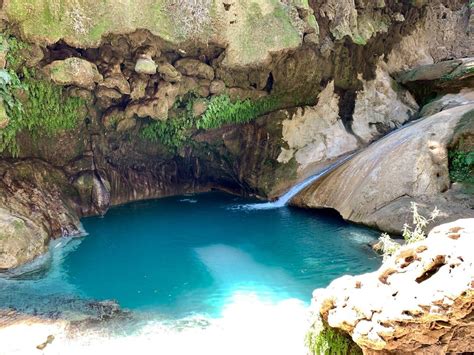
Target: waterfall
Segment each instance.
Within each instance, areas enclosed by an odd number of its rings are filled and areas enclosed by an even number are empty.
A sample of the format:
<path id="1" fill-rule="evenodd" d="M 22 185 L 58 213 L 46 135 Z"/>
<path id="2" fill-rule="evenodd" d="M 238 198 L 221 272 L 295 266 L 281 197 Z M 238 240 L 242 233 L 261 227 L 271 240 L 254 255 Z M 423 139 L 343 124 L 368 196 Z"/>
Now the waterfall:
<path id="1" fill-rule="evenodd" d="M 251 204 L 244 205 L 239 207 L 242 208 L 251 210 L 264 209 L 271 209 L 280 208 L 286 206 L 291 199 L 308 186 L 323 176 L 332 171 L 353 157 L 355 153 L 349 155 L 344 157 L 329 165 L 315 174 L 311 176 L 299 183 L 295 185 L 288 191 L 276 200 L 272 202 Z"/>

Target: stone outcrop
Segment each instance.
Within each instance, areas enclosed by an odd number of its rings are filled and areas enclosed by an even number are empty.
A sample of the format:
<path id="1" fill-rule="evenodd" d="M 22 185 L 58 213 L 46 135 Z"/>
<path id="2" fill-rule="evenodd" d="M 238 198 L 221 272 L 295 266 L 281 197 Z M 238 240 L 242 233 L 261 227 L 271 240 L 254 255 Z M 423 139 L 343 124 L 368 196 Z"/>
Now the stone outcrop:
<path id="1" fill-rule="evenodd" d="M 462 217 L 472 217 L 472 199 L 462 199 L 450 190 L 450 181 L 448 169 L 448 147 L 458 123 L 465 117 L 473 117 L 474 102 L 445 110 L 423 119 L 374 143 L 351 160 L 310 186 L 294 199 L 295 205 L 313 208 L 334 208 L 346 219 L 395 233 L 400 233 L 405 222 L 409 217 L 409 203 L 414 200 L 429 210 L 436 205 L 443 213 L 437 222 L 440 223 Z"/>
<path id="2" fill-rule="evenodd" d="M 463 219 L 434 228 L 425 240 L 403 246 L 375 272 L 356 276 L 344 276 L 335 280 L 326 289 L 318 289 L 313 292 L 312 310 L 316 328 L 322 320 L 323 325 L 348 334 L 356 344 L 360 346 L 365 354 L 438 354 L 470 352 L 474 351 L 474 321 L 471 316 L 474 305 L 474 262 L 472 250 L 474 233 L 474 219 Z"/>
<path id="3" fill-rule="evenodd" d="M 314 16 L 309 17 L 312 11 L 305 2 L 298 2 L 298 6 L 269 0 L 247 1 L 227 3 L 209 0 L 190 2 L 186 1 L 142 0 L 127 4 L 109 0 L 99 2 L 91 0 L 79 3 L 62 0 L 51 3 L 47 1 L 40 1 L 28 4 L 20 0 L 7 0 L 4 5 L 4 9 L 10 21 L 19 25 L 22 32 L 30 41 L 48 45 L 63 40 L 69 45 L 83 48 L 99 46 L 102 38 L 113 33 L 131 33 L 139 29 L 144 29 L 172 44 L 188 47 L 193 43 L 217 43 L 228 51 L 224 62 L 229 66 L 257 65 L 269 60 L 271 53 L 297 48 L 302 42 L 305 29 L 305 21 L 299 18 L 297 8 L 305 9 L 308 14 L 304 18 L 315 26 Z"/>
<path id="4" fill-rule="evenodd" d="M 469 19 L 473 18 L 471 14 L 472 10 L 465 2 L 459 1 L 432 1 L 426 2 L 422 6 L 425 12 L 424 16 L 419 19 L 416 26 L 412 32 L 403 36 L 399 42 L 395 43 L 391 51 L 387 56 L 387 63 L 390 73 L 394 74 L 423 65 L 433 64 L 448 59 L 472 56 L 472 49 L 474 46 L 473 28 L 469 25 Z"/>
<path id="5" fill-rule="evenodd" d="M 81 230 L 74 200 L 74 192 L 71 188 L 64 173 L 41 161 L 21 161 L 14 163 L 0 162 L 0 269 L 14 268 L 32 260 L 46 251 L 51 237 L 79 234 Z"/>
<path id="6" fill-rule="evenodd" d="M 74 85 L 83 88 L 92 90 L 95 86 L 95 84 L 103 80 L 102 76 L 98 71 L 96 65 L 85 60 L 73 57 L 63 60 L 55 61 L 45 67 L 44 69 L 49 75 L 52 81 L 60 85 Z"/>
<path id="7" fill-rule="evenodd" d="M 285 112 L 288 118 L 282 122 L 282 138 L 287 143 L 288 148 L 283 147 L 277 161 L 283 163 L 287 163 L 294 158 L 299 165 L 301 170 L 307 168 L 311 163 L 324 161 L 333 159 L 349 152 L 354 151 L 359 148 L 359 144 L 356 138 L 346 130 L 339 116 L 339 99 L 338 95 L 334 93 L 334 82 L 330 82 L 327 86 L 321 93 L 318 98 L 319 102 L 315 107 L 309 107 L 299 108 L 292 114 Z"/>

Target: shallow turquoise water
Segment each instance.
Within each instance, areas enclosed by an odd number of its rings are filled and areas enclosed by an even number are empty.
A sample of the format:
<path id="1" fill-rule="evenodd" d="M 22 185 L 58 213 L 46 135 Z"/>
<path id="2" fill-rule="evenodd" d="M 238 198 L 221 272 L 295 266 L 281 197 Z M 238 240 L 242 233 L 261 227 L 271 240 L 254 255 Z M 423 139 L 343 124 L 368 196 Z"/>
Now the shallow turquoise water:
<path id="1" fill-rule="evenodd" d="M 334 215 L 285 207 L 280 209 L 250 210 L 241 206 L 252 201 L 221 193 L 209 193 L 198 195 L 174 197 L 126 205 L 111 209 L 105 217 L 84 218 L 82 223 L 89 236 L 72 240 L 66 247 L 59 245 L 53 246 L 52 255 L 43 270 L 18 279 L 1 282 L 0 307 L 13 306 L 21 300 L 23 306 L 37 307 L 47 297 L 106 300 L 115 299 L 124 308 L 157 312 L 171 319 L 185 317 L 192 314 L 205 314 L 218 317 L 227 303 L 237 294 L 256 294 L 260 299 L 274 302 L 295 298 L 309 303 L 313 288 L 325 286 L 333 279 L 344 274 L 354 274 L 372 271 L 380 265 L 380 261 L 366 244 L 378 237 L 376 232 L 346 223 Z"/>

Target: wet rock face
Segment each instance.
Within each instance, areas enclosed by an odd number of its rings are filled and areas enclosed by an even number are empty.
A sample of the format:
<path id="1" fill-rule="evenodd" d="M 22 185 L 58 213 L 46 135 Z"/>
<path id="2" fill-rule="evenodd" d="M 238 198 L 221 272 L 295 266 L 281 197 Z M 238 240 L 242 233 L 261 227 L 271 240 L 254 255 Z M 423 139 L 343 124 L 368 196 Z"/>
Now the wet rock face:
<path id="1" fill-rule="evenodd" d="M 59 237 L 63 235 L 73 235 L 80 233 L 80 224 L 77 213 L 75 201 L 76 196 L 63 172 L 41 161 L 21 161 L 14 163 L 2 162 L 0 164 L 0 232 L 0 269 L 14 268 L 32 260 L 46 251 L 51 237 Z"/>
<path id="2" fill-rule="evenodd" d="M 399 131 L 375 143 L 346 163 L 302 192 L 294 201 L 296 205 L 315 208 L 322 207 L 334 208 L 346 219 L 395 233 L 400 233 L 404 224 L 409 217 L 409 203 L 414 200 L 429 209 L 436 205 L 443 212 L 437 223 L 457 218 L 472 216 L 472 201 L 462 202 L 450 194 L 449 188 L 450 184 L 448 169 L 448 147 L 457 125 L 464 115 L 468 114 L 474 110 L 474 102 L 442 111 Z"/>
<path id="3" fill-rule="evenodd" d="M 355 343 L 361 347 L 365 354 L 407 353 L 414 354 L 455 353 L 470 352 L 474 351 L 474 323 L 472 319 L 472 308 L 474 304 L 472 239 L 474 235 L 474 219 L 462 219 L 434 228 L 429 234 L 427 239 L 402 247 L 375 272 L 356 276 L 345 276 L 334 281 L 325 289 L 314 290 L 311 309 L 316 317 L 322 319 L 327 326 L 338 329 L 349 334 Z"/>

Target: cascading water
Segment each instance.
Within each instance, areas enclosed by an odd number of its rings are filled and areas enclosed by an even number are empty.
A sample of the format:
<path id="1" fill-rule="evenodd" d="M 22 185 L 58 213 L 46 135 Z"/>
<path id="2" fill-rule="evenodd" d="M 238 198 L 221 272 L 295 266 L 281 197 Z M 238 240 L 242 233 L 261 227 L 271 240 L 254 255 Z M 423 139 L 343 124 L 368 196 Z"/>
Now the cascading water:
<path id="1" fill-rule="evenodd" d="M 349 160 L 359 152 L 354 152 L 354 153 L 347 155 L 326 167 L 320 171 L 292 187 L 291 189 L 281 196 L 276 200 L 272 202 L 241 205 L 237 207 L 238 209 L 259 210 L 281 208 L 287 205 L 291 200 L 294 197 L 304 189 L 322 177 L 329 173 Z M 378 140 L 372 143 L 373 144 L 384 140 L 395 133 L 412 125 L 418 121 L 411 121 L 393 130 Z"/>
<path id="2" fill-rule="evenodd" d="M 283 195 L 276 200 L 272 202 L 262 203 L 250 204 L 239 206 L 239 208 L 247 209 L 252 210 L 281 208 L 287 205 L 289 201 L 305 188 L 335 169 L 353 157 L 355 153 L 353 153 L 340 159 L 299 183 L 294 186 L 288 191 Z"/>

